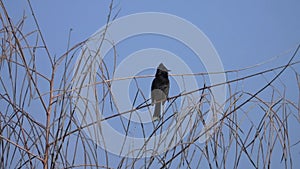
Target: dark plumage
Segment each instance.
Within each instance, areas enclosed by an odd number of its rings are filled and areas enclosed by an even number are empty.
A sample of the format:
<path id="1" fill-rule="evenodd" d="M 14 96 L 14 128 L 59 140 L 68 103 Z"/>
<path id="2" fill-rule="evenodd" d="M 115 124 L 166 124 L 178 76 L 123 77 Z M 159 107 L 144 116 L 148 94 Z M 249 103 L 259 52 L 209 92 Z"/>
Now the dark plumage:
<path id="1" fill-rule="evenodd" d="M 165 102 L 168 97 L 170 85 L 168 77 L 168 72 L 169 70 L 161 63 L 158 67 L 156 72 L 154 80 L 152 81 L 151 90 L 151 95 L 152 105 L 156 104 L 155 105 L 155 107 L 153 117 L 153 121 L 159 120 L 161 117 L 161 105 L 164 105 Z"/>

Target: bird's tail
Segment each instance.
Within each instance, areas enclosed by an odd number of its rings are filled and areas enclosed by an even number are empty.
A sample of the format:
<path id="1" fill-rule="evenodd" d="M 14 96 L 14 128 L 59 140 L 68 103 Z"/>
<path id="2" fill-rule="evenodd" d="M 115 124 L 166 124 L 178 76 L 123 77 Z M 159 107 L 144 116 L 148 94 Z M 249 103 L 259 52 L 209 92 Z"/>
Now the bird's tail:
<path id="1" fill-rule="evenodd" d="M 160 119 L 161 117 L 161 103 L 155 103 L 154 113 L 153 116 L 152 120 L 155 121 Z"/>

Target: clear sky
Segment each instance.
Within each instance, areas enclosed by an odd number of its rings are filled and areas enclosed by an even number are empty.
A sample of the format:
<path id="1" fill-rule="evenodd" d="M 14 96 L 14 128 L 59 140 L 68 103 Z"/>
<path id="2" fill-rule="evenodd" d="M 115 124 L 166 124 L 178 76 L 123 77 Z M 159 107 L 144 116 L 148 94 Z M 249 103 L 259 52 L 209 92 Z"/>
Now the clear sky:
<path id="1" fill-rule="evenodd" d="M 213 43 L 222 59 L 225 69 L 234 69 L 252 65 L 278 54 L 293 47 L 299 43 L 300 29 L 300 24 L 297 20 L 300 12 L 298 11 L 299 1 L 280 1 L 279 2 L 254 0 L 245 2 L 235 1 L 211 1 L 207 2 L 201 1 L 180 2 L 162 1 L 150 1 L 152 2 L 134 1 L 129 2 L 123 1 L 115 1 L 116 9 L 120 9 L 119 17 L 139 12 L 163 12 L 173 14 L 188 20 L 194 24 L 206 34 Z M 63 2 L 59 1 L 43 2 L 34 0 L 32 3 L 46 40 L 52 53 L 59 55 L 65 51 L 68 34 L 69 29 L 73 28 L 72 37 L 72 44 L 84 40 L 105 24 L 107 18 L 108 8 L 108 1 L 90 1 L 88 2 L 67 0 Z M 16 16 L 20 16 L 28 7 L 25 1 L 15 3 L 6 3 L 10 8 L 10 13 Z"/>
<path id="2" fill-rule="evenodd" d="M 114 3 L 113 15 L 119 11 L 117 18 L 131 14 L 143 12 L 160 12 L 172 14 L 182 18 L 190 22 L 200 29 L 211 41 L 219 55 L 225 70 L 233 70 L 240 69 L 260 63 L 280 55 L 281 57 L 270 64 L 269 68 L 287 63 L 290 57 L 292 52 L 300 42 L 300 24 L 299 20 L 300 16 L 300 1 L 295 0 L 283 1 L 260 0 L 244 1 L 231 0 L 227 1 L 198 1 L 194 0 L 188 1 L 173 1 L 169 0 L 163 1 L 156 0 L 148 1 L 140 1 L 136 0 L 128 1 L 121 0 Z M 59 57 L 66 51 L 68 38 L 70 29 L 72 29 L 71 42 L 71 46 L 76 44 L 86 39 L 106 23 L 110 2 L 106 0 L 99 0 L 81 1 L 67 0 L 61 1 L 57 0 L 45 1 L 32 0 L 31 2 L 40 27 L 51 54 Z M 129 45 L 124 42 L 120 43 L 119 50 L 119 55 L 124 57 L 137 50 L 141 50 L 145 47 L 151 47 L 167 49 L 179 55 L 184 59 L 186 53 L 186 49 L 181 49 L 176 42 L 170 42 L 171 46 L 163 39 L 151 45 L 151 37 L 145 37 L 149 40 L 143 44 L 143 37 L 136 37 L 138 38 L 128 40 Z M 14 22 L 18 21 L 25 10 L 25 15 L 30 16 L 27 1 L 4 1 Z M 293 99 L 297 99 L 299 92 L 294 92 L 295 82 L 294 75 L 290 70 L 282 76 L 288 86 L 287 95 Z M 251 91 L 257 91 L 258 87 L 264 85 L 255 80 L 245 86 Z M 28 21 L 25 25 L 25 30 L 29 31 L 33 29 L 31 23 L 33 23 L 32 17 L 28 17 Z M 204 69 L 199 69 L 191 62 L 187 61 L 193 72 L 200 72 Z M 295 168 L 300 167 L 299 159 L 293 162 Z M 298 159 L 300 156 L 299 145 L 296 151 Z M 265 66 L 248 72 L 260 70 L 264 70 Z M 299 134 L 294 132 L 289 134 L 296 134 L 299 140 Z M 289 54 L 284 53 L 288 50 Z M 295 60 L 299 60 L 299 56 Z"/>

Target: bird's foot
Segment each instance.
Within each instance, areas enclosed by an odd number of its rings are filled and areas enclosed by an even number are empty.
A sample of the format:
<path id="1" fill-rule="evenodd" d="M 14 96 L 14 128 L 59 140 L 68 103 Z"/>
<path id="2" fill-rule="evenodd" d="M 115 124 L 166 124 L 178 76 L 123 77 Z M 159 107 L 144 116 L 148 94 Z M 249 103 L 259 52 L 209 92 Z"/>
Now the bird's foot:
<path id="1" fill-rule="evenodd" d="M 157 116 L 153 116 L 152 119 L 153 122 L 158 121 L 160 118 Z"/>

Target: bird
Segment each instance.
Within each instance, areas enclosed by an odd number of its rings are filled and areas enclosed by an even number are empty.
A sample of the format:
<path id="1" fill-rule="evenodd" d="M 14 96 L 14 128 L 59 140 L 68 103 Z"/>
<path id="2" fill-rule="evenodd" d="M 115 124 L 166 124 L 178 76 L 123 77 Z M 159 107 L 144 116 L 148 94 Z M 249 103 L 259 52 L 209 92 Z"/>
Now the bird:
<path id="1" fill-rule="evenodd" d="M 160 63 L 156 71 L 155 77 L 152 82 L 151 89 L 151 104 L 152 106 L 155 105 L 154 112 L 152 119 L 152 121 L 160 120 L 161 116 L 161 106 L 165 104 L 165 102 L 168 98 L 170 83 L 168 77 L 168 72 L 171 70 L 169 70 L 165 67 L 163 63 Z"/>

